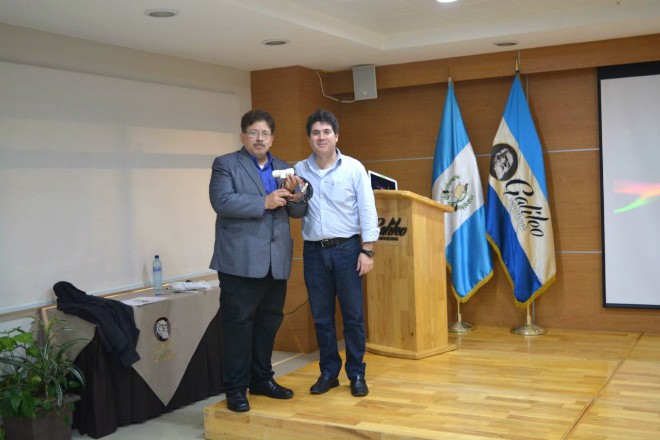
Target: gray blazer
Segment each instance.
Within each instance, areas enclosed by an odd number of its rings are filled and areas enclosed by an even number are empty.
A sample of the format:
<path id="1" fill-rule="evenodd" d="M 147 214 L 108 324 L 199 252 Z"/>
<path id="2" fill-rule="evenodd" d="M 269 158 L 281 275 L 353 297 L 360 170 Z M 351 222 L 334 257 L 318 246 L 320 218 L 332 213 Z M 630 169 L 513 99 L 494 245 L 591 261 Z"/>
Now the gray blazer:
<path id="1" fill-rule="evenodd" d="M 264 278 L 271 268 L 274 279 L 288 279 L 290 275 L 293 243 L 290 233 L 289 218 L 286 209 L 282 207 L 272 210 L 265 210 L 266 190 L 254 163 L 244 146 L 241 150 L 218 157 L 214 160 L 209 190 L 211 204 L 216 213 L 214 253 L 210 265 L 210 269 L 233 275 L 252 278 Z M 273 157 L 273 169 L 285 169 L 291 166 L 285 162 Z"/>

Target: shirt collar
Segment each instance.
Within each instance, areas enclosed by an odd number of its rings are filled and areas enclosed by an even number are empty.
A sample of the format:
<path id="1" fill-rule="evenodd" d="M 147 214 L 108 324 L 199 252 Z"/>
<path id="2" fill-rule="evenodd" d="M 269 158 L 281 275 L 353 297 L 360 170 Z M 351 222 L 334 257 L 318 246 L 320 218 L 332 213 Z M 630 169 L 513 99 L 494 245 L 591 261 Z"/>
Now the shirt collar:
<path id="1" fill-rule="evenodd" d="M 268 160 L 264 166 L 263 169 L 265 169 L 269 167 L 272 168 L 272 165 L 273 157 L 269 151 L 267 153 Z M 246 150 L 246 151 L 248 155 L 252 160 L 256 167 L 261 170 L 262 168 L 259 164 L 257 158 L 251 154 Z"/>
<path id="2" fill-rule="evenodd" d="M 319 171 L 320 169 L 316 163 L 315 158 L 316 157 L 315 153 L 313 153 L 307 158 L 307 163 L 310 168 L 314 170 Z M 341 150 L 337 147 L 335 147 L 337 154 L 337 159 L 333 165 L 333 166 L 328 169 L 329 170 L 335 168 L 340 165 L 342 157 Z"/>

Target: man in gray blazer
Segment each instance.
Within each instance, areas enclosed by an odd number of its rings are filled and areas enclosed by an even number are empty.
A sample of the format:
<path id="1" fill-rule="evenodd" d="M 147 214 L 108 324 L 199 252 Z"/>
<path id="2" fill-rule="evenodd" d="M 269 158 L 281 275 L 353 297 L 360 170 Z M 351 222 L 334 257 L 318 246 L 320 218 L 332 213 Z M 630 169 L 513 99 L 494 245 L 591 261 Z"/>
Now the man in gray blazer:
<path id="1" fill-rule="evenodd" d="M 213 164 L 209 191 L 211 204 L 217 215 L 215 227 L 216 233 L 214 252 L 210 267 L 218 272 L 221 288 L 220 305 L 222 337 L 222 364 L 223 388 L 226 394 L 228 409 L 237 412 L 249 411 L 249 404 L 246 394 L 248 387 L 251 394 L 265 395 L 278 400 L 293 397 L 293 391 L 274 382 L 271 359 L 276 333 L 282 323 L 287 281 L 291 268 L 293 241 L 290 234 L 289 217 L 284 206 L 292 194 L 287 188 L 294 189 L 298 182 L 294 176 L 286 177 L 284 188 L 280 188 L 271 171 L 290 168 L 287 163 L 273 157 L 269 152 L 273 139 L 275 124 L 271 115 L 263 110 L 252 110 L 243 115 L 241 122 L 243 148 L 236 152 L 217 157 Z"/>

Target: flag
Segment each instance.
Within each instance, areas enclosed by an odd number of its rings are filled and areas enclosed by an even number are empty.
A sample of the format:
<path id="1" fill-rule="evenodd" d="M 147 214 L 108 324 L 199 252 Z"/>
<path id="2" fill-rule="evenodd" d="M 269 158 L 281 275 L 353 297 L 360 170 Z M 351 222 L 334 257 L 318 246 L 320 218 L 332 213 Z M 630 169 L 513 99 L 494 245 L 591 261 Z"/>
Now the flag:
<path id="1" fill-rule="evenodd" d="M 493 143 L 491 154 L 487 211 L 487 227 L 488 238 L 498 255 L 513 288 L 515 301 L 518 306 L 525 307 L 541 294 L 554 282 L 556 273 L 553 233 L 541 146 L 522 87 L 518 72 L 516 74 L 503 117 Z"/>
<path id="2" fill-rule="evenodd" d="M 440 128 L 436 144 L 432 178 L 432 196 L 434 200 L 452 206 L 456 212 L 445 214 L 445 251 L 447 265 L 451 272 L 451 287 L 458 301 L 464 302 L 492 277 L 493 270 L 486 236 L 484 198 L 475 155 L 467 134 L 454 93 L 453 85 L 450 79 Z"/>

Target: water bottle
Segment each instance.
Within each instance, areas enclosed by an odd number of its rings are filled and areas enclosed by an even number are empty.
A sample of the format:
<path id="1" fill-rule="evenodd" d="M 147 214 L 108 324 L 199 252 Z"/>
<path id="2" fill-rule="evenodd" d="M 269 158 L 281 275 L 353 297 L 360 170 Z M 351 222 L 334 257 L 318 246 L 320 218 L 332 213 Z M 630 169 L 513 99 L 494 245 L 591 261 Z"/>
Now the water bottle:
<path id="1" fill-rule="evenodd" d="M 155 255 L 153 262 L 153 285 L 156 295 L 160 294 L 162 290 L 162 263 L 159 257 L 159 255 Z"/>

